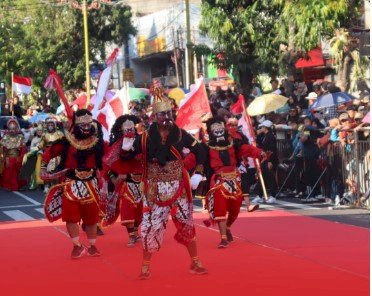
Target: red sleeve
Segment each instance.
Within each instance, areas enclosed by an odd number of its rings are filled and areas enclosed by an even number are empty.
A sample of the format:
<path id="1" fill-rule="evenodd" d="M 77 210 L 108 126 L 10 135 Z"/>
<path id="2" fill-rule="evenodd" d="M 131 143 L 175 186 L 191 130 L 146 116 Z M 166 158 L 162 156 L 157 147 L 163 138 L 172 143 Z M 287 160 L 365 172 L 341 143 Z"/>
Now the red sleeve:
<path id="1" fill-rule="evenodd" d="M 194 169 L 196 167 L 197 163 L 195 155 L 196 154 L 190 153 L 183 159 L 184 166 L 187 171 Z"/>
<path id="2" fill-rule="evenodd" d="M 251 145 L 246 144 L 242 144 L 238 152 L 238 157 L 240 158 L 246 156 L 246 157 L 257 158 L 261 160 L 262 156 L 261 157 L 262 150 L 258 148 Z"/>
<path id="3" fill-rule="evenodd" d="M 62 143 L 58 143 L 49 147 L 44 151 L 42 159 L 43 162 L 47 163 L 53 158 L 61 155 L 62 153 L 64 148 Z"/>

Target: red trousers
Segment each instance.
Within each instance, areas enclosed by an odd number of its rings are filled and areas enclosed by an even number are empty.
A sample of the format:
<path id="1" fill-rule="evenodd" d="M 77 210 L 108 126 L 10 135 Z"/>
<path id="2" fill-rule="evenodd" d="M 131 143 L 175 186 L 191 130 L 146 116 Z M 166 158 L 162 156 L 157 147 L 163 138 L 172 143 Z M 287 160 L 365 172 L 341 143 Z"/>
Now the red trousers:
<path id="1" fill-rule="evenodd" d="M 1 178 L 1 185 L 2 187 L 11 191 L 18 191 L 20 187 L 24 185 L 26 183 L 23 181 L 19 181 L 18 178 L 21 166 L 21 164 L 18 157 L 8 157 L 5 162 L 3 172 L 0 178 Z"/>
<path id="2" fill-rule="evenodd" d="M 121 200 L 121 225 L 125 225 L 133 223 L 137 227 L 139 226 L 142 220 L 142 211 L 143 207 L 141 202 L 136 203 L 129 199 L 125 197 L 124 196 Z"/>
<path id="3" fill-rule="evenodd" d="M 98 204 L 94 200 L 88 203 L 82 203 L 79 201 L 70 201 L 67 197 L 63 196 L 62 205 L 62 220 L 65 222 L 78 223 L 82 220 L 84 224 L 89 225 L 93 225 L 98 223 L 99 219 L 99 209 Z"/>

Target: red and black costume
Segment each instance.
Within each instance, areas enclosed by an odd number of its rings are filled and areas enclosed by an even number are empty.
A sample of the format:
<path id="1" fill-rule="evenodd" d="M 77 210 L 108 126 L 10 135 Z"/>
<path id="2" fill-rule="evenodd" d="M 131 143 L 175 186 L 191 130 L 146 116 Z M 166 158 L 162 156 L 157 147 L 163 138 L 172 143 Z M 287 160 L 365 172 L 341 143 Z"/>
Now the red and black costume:
<path id="1" fill-rule="evenodd" d="M 227 230 L 226 234 L 221 233 L 222 240 L 219 247 L 227 247 L 227 240 L 232 241 L 232 236 L 229 229 L 238 216 L 243 199 L 240 174 L 237 168 L 239 159 L 245 156 L 261 159 L 263 155 L 262 150 L 247 144 L 240 138 L 229 135 L 225 126 L 225 122 L 222 118 L 217 117 L 207 120 L 207 128 L 209 136 L 208 153 L 209 158 L 208 163 L 210 170 L 210 189 L 207 194 L 206 200 L 211 222 L 222 222 L 226 223 Z"/>
<path id="2" fill-rule="evenodd" d="M 47 195 L 45 205 L 45 212 L 48 220 L 52 222 L 60 218 L 67 223 L 69 233 L 75 246 L 80 248 L 80 252 L 78 257 L 80 257 L 84 251 L 79 241 L 78 233 L 75 233 L 75 225 L 81 221 L 88 227 L 95 231 L 87 231 L 88 238 L 93 250 L 87 249 L 91 256 L 96 256 L 100 254 L 95 249 L 95 239 L 97 230 L 96 226 L 99 221 L 100 208 L 99 205 L 101 200 L 96 174 L 98 170 L 102 169 L 102 161 L 104 145 L 103 140 L 98 137 L 96 130 L 93 124 L 92 115 L 88 110 L 83 109 L 77 111 L 74 117 L 73 130 L 65 133 L 66 137 L 54 143 L 43 153 L 42 171 L 41 175 L 43 179 L 50 179 L 59 176 L 59 184 L 51 188 Z M 60 157 L 58 168 L 59 173 L 54 174 L 51 177 L 47 170 L 46 165 L 52 159 Z M 69 225 L 74 228 L 69 229 Z M 74 258 L 74 249 L 72 256 Z"/>
<path id="3" fill-rule="evenodd" d="M 142 164 L 142 155 L 138 154 L 129 162 L 124 160 L 127 153 L 122 150 L 123 137 L 135 138 L 137 136 L 136 125 L 140 120 L 134 115 L 123 115 L 118 117 L 111 131 L 111 141 L 109 150 L 104 161 L 108 166 L 109 171 L 106 173 L 110 180 L 115 184 L 115 188 L 112 194 L 118 197 L 120 212 L 121 224 L 126 227 L 129 235 L 128 247 L 132 247 L 139 239 L 138 228 L 142 220 L 142 194 L 140 186 L 142 178 L 143 169 Z"/>
<path id="4" fill-rule="evenodd" d="M 143 169 L 143 212 L 141 228 L 141 235 L 143 247 L 143 263 L 141 273 L 141 279 L 147 279 L 150 275 L 149 267 L 152 254 L 160 249 L 163 241 L 169 216 L 171 216 L 177 230 L 174 237 L 176 241 L 186 246 L 191 258 L 191 265 L 190 272 L 197 274 L 205 274 L 206 270 L 201 264 L 197 256 L 197 250 L 195 236 L 195 229 L 193 221 L 193 204 L 191 191 L 190 178 L 184 163 L 182 152 L 184 148 L 189 149 L 196 157 L 197 171 L 203 170 L 202 164 L 205 160 L 205 154 L 199 143 L 185 131 L 177 127 L 173 120 L 171 103 L 160 87 L 154 90 L 153 112 L 157 121 L 152 123 L 148 131 L 135 138 L 124 137 L 122 144 L 122 149 L 127 152 L 122 154 L 123 160 L 131 160 L 141 153 Z"/>

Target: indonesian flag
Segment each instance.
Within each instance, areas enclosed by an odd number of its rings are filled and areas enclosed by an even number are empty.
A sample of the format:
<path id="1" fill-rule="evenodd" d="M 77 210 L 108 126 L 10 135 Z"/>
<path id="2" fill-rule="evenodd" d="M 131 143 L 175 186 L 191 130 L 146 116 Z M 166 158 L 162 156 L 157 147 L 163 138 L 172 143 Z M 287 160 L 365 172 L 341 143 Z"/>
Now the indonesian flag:
<path id="1" fill-rule="evenodd" d="M 202 78 L 197 80 L 196 84 L 191 86 L 191 90 L 180 103 L 179 109 L 177 115 L 176 122 L 177 126 L 191 132 L 199 130 L 202 126 L 202 116 L 211 112 L 209 103 L 204 83 L 204 79 Z"/>
<path id="2" fill-rule="evenodd" d="M 52 69 L 50 69 L 49 74 L 44 84 L 44 88 L 49 89 L 55 89 L 57 92 L 62 102 L 65 107 L 65 110 L 68 118 L 71 123 L 72 121 L 73 115 L 73 111 L 69 105 L 67 98 L 66 98 L 62 88 L 62 80 L 59 76 L 57 72 L 56 72 Z"/>
<path id="3" fill-rule="evenodd" d="M 23 77 L 15 75 L 13 75 L 13 91 L 17 93 L 24 94 L 29 94 L 31 93 L 32 85 L 32 79 L 28 77 Z"/>
<path id="4" fill-rule="evenodd" d="M 124 114 L 128 113 L 128 107 L 126 103 L 127 99 L 127 92 L 125 87 L 112 96 L 110 90 L 106 94 L 103 107 L 99 109 L 95 116 L 102 126 L 103 133 L 103 137 L 105 141 L 109 141 L 110 130 L 118 117 Z"/>
<path id="5" fill-rule="evenodd" d="M 235 115 L 240 114 L 244 111 L 244 96 L 241 94 L 239 94 L 237 102 L 233 105 L 230 108 L 231 113 Z"/>
<path id="6" fill-rule="evenodd" d="M 98 109 L 100 105 L 101 105 L 107 91 L 111 77 L 112 72 L 112 68 L 115 62 L 118 52 L 118 48 L 115 48 L 111 55 L 109 57 L 106 61 L 106 65 L 107 65 L 106 69 L 101 73 L 98 84 L 97 89 L 96 98 L 96 102 L 92 111 L 93 117 L 97 119 L 96 114 L 98 113 Z"/>

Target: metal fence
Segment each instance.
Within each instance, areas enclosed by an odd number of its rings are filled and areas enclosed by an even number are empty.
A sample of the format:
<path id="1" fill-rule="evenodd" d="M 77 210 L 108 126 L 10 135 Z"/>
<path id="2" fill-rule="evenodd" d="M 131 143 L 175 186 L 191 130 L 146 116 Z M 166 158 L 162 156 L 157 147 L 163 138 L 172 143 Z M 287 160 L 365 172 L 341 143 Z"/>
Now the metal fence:
<path id="1" fill-rule="evenodd" d="M 357 131 L 347 131 L 352 140 L 346 143 L 336 142 L 330 142 L 320 149 L 320 155 L 318 161 L 319 172 L 322 173 L 318 186 L 320 191 L 324 196 L 333 200 L 337 203 L 358 207 L 362 207 L 369 208 L 370 170 L 370 144 L 368 135 L 368 140 L 364 137 L 360 137 L 361 133 L 368 131 L 369 133 L 369 128 L 364 128 Z M 290 160 L 293 150 L 290 139 L 289 131 L 285 136 L 282 135 L 277 141 L 278 156 L 280 163 L 290 163 L 294 165 Z M 295 179 L 300 177 L 292 174 L 292 178 L 288 178 L 284 188 L 294 188 Z M 278 170 L 277 175 L 278 184 L 283 185 L 283 181 L 288 173 Z"/>

